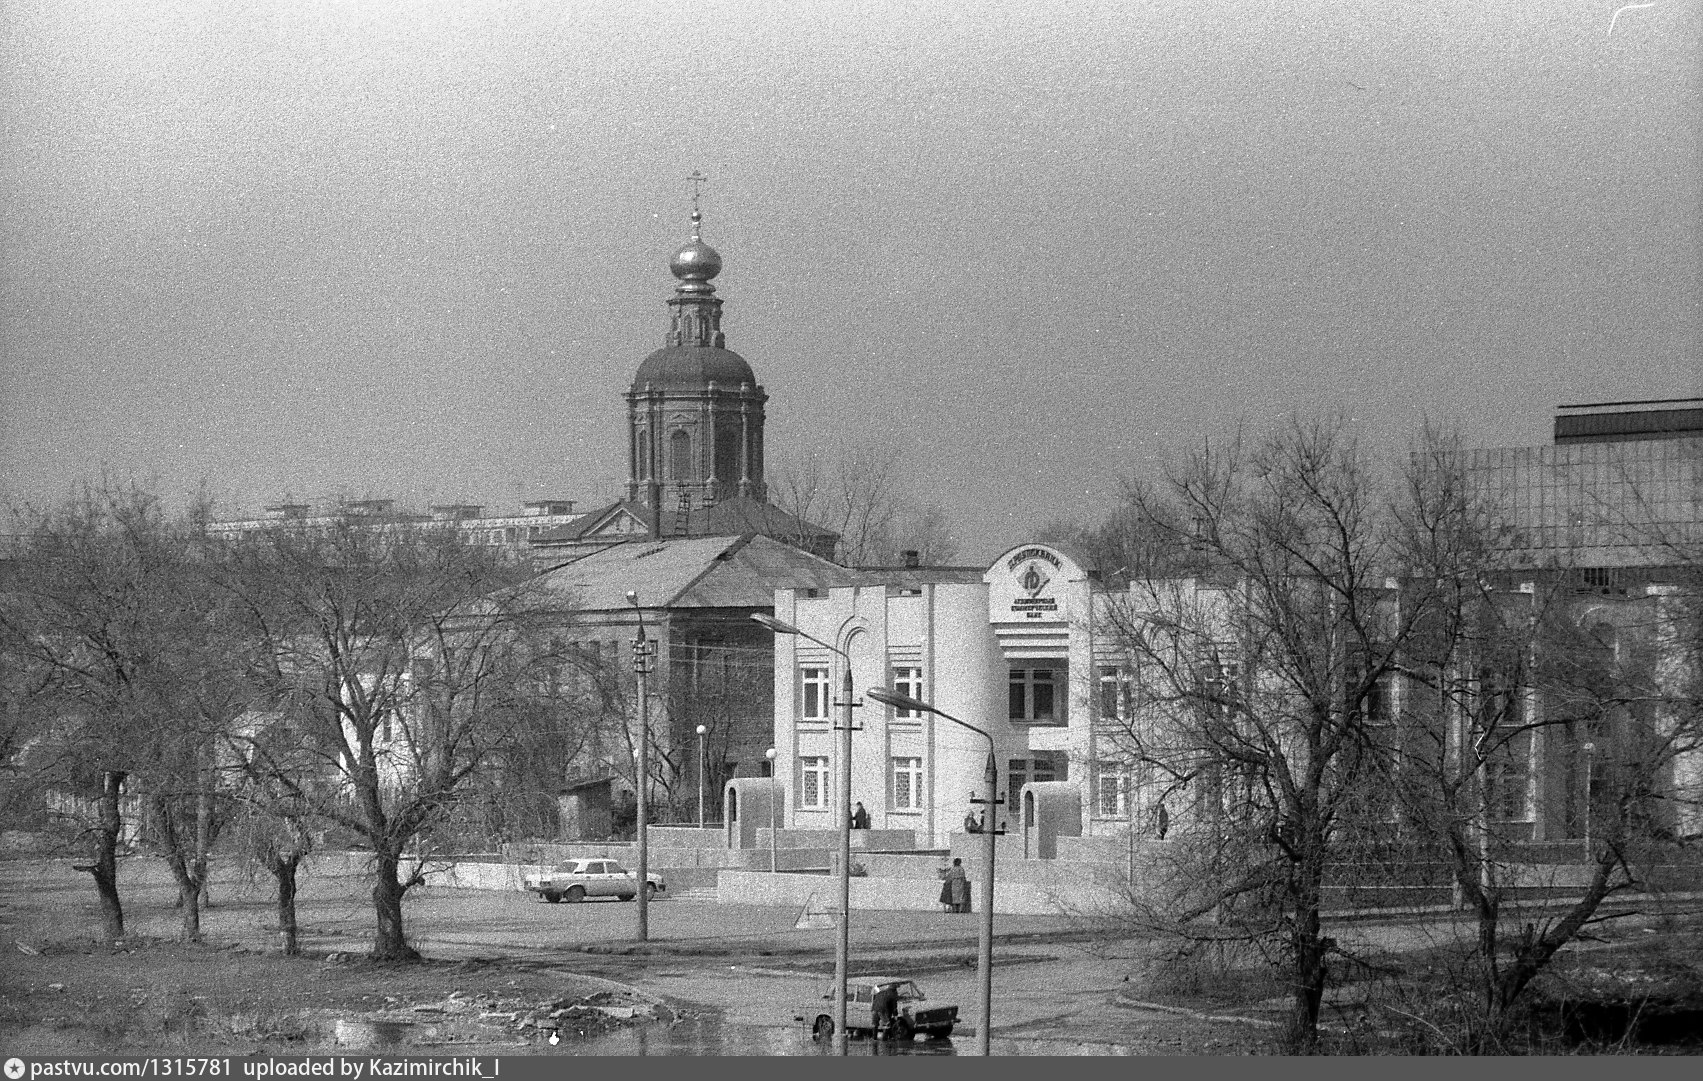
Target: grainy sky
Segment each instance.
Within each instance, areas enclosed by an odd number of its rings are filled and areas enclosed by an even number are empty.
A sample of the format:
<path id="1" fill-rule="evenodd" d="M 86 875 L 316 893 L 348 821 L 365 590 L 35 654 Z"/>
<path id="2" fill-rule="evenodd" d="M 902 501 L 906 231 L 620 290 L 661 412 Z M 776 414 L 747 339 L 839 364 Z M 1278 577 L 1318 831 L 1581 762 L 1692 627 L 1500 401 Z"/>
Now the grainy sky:
<path id="1" fill-rule="evenodd" d="M 1245 418 L 1258 428 L 1291 411 L 1342 410 L 1375 446 L 1400 447 L 1432 416 L 1481 446 L 1544 443 L 1556 403 L 1703 395 L 1703 195 L 1699 131 L 1703 1 L 1666 0 L 1614 16 L 1618 2 L 1118 2 L 950 3 L 196 2 L 8 2 L 0 6 L 1 496 L 50 502 L 105 466 L 178 496 L 205 480 L 233 517 L 287 496 L 388 495 L 410 504 L 612 498 L 625 478 L 622 392 L 666 329 L 667 257 L 688 235 L 688 172 L 707 172 L 704 237 L 724 254 L 725 331 L 770 393 L 770 466 L 875 440 L 901 450 L 914 495 L 946 505 L 969 559 L 982 559 L 1050 518 L 1092 516 L 1125 476 Z"/>

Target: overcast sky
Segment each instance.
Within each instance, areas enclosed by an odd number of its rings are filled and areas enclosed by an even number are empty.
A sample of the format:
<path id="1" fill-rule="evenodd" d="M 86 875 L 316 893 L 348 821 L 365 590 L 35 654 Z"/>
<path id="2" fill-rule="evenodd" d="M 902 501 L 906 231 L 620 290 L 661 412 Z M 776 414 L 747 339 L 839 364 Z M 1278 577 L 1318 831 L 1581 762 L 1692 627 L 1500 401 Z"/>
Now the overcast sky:
<path id="1" fill-rule="evenodd" d="M 0 7 L 0 255 L 3 259 L 0 496 L 49 502 L 106 466 L 179 495 L 205 479 L 229 516 L 334 491 L 510 510 L 536 497 L 613 498 L 625 479 L 624 390 L 667 327 L 668 257 L 688 236 L 688 172 L 707 172 L 704 237 L 723 253 L 724 330 L 768 390 L 770 465 L 874 440 L 903 450 L 916 496 L 945 504 L 972 561 L 1051 519 L 1096 514 L 1124 476 L 1246 417 L 1258 428 L 1290 411 L 1344 410 L 1376 445 L 1401 446 L 1431 415 L 1486 447 L 1545 443 L 1557 403 L 1703 395 L 1699 67 L 1703 1 L 1665 0 L 1614 15 L 1618 2 L 1380 2 L 671 3 L 9 2 Z"/>

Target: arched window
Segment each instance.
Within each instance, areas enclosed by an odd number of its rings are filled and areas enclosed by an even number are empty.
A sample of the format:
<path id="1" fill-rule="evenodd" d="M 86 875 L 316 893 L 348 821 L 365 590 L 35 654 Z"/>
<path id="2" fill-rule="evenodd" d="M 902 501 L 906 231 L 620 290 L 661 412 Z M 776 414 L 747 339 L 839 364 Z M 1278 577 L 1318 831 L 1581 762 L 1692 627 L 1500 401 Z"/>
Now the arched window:
<path id="1" fill-rule="evenodd" d="M 691 464 L 691 435 L 684 429 L 675 429 L 670 436 L 670 455 L 671 475 L 669 479 L 678 482 L 694 479 Z"/>

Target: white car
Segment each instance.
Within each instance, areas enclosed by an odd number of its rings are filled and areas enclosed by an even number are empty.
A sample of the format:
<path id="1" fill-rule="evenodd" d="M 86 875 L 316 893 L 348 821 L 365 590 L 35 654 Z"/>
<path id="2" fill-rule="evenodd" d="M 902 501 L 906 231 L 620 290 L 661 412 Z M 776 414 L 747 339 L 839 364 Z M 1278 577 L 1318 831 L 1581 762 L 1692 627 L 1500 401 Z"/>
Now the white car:
<path id="1" fill-rule="evenodd" d="M 568 861 L 558 865 L 551 871 L 523 876 L 523 889 L 537 893 L 548 903 L 558 903 L 563 900 L 576 903 L 591 897 L 615 897 L 623 901 L 633 900 L 637 894 L 637 877 L 615 861 L 607 859 L 582 859 Z M 652 872 L 647 875 L 647 898 L 652 898 L 667 891 L 662 875 Z"/>

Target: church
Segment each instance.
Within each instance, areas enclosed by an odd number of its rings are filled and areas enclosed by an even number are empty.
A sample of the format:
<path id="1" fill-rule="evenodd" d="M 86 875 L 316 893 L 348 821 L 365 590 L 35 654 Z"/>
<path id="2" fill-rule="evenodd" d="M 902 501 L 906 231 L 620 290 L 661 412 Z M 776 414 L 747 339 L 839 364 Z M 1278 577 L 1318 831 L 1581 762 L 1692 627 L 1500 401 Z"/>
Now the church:
<path id="1" fill-rule="evenodd" d="M 669 315 L 663 346 L 641 360 L 625 398 L 628 478 L 623 499 L 587 510 L 576 510 L 576 501 L 551 497 L 527 502 L 519 514 L 487 515 L 481 504 L 434 504 L 424 514 L 399 509 L 391 498 L 363 498 L 316 511 L 307 504 L 287 501 L 267 506 L 263 517 L 213 523 L 213 532 L 231 536 L 288 522 L 311 525 L 353 519 L 378 525 L 404 524 L 454 529 L 472 541 L 505 547 L 542 565 L 564 562 L 601 547 L 633 540 L 758 534 L 833 560 L 839 536 L 770 504 L 764 470 L 765 393 L 748 361 L 726 346 L 721 300 L 713 283 L 723 266 L 721 255 L 702 239 L 702 213 L 693 209 L 691 239 L 673 255 L 668 266 L 679 284 L 667 304 Z"/>
<path id="2" fill-rule="evenodd" d="M 642 634 L 656 650 L 649 680 L 650 788 L 655 820 L 688 822 L 720 819 L 720 791 L 733 778 L 768 775 L 772 767 L 772 637 L 749 617 L 772 613 L 776 588 L 783 586 L 823 589 L 850 584 L 857 573 L 831 562 L 839 536 L 770 504 L 764 473 L 765 393 L 748 362 L 727 346 L 714 279 L 722 269 L 721 255 L 702 239 L 702 213 L 693 209 L 691 240 L 669 260 L 676 281 L 663 346 L 641 360 L 626 396 L 629 478 L 624 498 L 529 537 L 529 552 L 547 589 L 561 597 L 578 647 L 596 652 L 605 671 L 631 672 L 628 646 Z M 605 730 L 620 745 L 590 745 L 559 793 L 562 839 L 593 839 L 625 832 L 624 804 L 634 789 L 632 717 Z"/>
<path id="3" fill-rule="evenodd" d="M 653 822 L 719 818 L 719 793 L 730 778 L 768 775 L 771 768 L 773 639 L 749 617 L 772 612 L 777 586 L 830 589 L 856 581 L 857 573 L 833 562 L 839 535 L 773 506 L 765 476 L 764 422 L 768 398 L 749 362 L 728 347 L 715 283 L 723 257 L 702 238 L 702 214 L 693 208 L 690 239 L 668 261 L 675 282 L 661 347 L 642 357 L 625 396 L 628 477 L 623 498 L 585 511 L 558 497 L 529 502 L 520 514 L 493 516 L 475 504 L 442 505 L 414 514 L 381 497 L 347 502 L 316 512 L 306 504 L 280 501 L 261 518 L 213 523 L 212 532 L 231 537 L 262 529 L 353 521 L 379 528 L 452 529 L 473 543 L 493 545 L 533 564 L 544 587 L 560 599 L 564 634 L 600 680 L 609 708 L 558 793 L 562 839 L 603 839 L 623 832 L 635 785 L 636 681 L 630 646 L 641 629 L 655 651 L 648 687 Z"/>
<path id="4" fill-rule="evenodd" d="M 746 359 L 726 347 L 721 300 L 712 281 L 722 268 L 722 257 L 701 237 L 702 215 L 694 209 L 691 239 L 668 264 L 679 284 L 668 302 L 669 320 L 664 345 L 640 362 L 626 397 L 629 478 L 624 499 L 584 514 L 577 522 L 535 535 L 530 541 L 538 558 L 548 558 L 551 551 L 646 537 L 655 541 L 666 537 L 763 535 L 832 560 L 838 536 L 769 504 L 764 471 L 764 425 L 767 396 Z"/>

